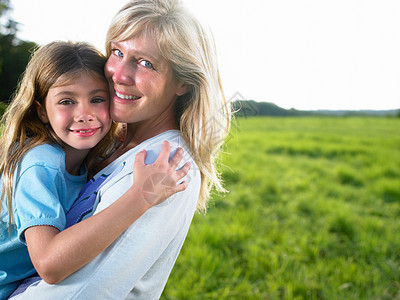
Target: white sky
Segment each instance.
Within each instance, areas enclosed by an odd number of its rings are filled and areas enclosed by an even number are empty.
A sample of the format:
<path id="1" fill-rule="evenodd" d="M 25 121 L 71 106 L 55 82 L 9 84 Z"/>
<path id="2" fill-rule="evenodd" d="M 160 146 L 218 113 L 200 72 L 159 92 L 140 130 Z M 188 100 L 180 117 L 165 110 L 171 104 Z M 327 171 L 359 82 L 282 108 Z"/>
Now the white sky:
<path id="1" fill-rule="evenodd" d="M 222 80 L 227 98 L 237 98 L 236 91 L 245 99 L 272 102 L 284 108 L 311 109 L 400 109 L 400 1 L 396 0 L 213 0 L 184 0 L 189 8 L 212 28 L 216 39 Z M 66 1 L 46 0 L 11 0 L 13 9 L 12 17 L 21 24 L 20 38 L 43 44 L 56 39 L 89 41 L 103 51 L 106 31 L 113 15 L 127 0 L 70 0 Z"/>

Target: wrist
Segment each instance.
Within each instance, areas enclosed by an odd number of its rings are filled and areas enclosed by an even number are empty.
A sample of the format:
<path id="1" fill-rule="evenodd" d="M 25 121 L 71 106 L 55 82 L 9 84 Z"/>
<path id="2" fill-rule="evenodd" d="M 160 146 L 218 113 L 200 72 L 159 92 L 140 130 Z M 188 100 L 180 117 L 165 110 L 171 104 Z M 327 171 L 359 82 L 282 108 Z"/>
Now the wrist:
<path id="1" fill-rule="evenodd" d="M 127 191 L 127 194 L 130 204 L 135 206 L 135 207 L 141 211 L 146 211 L 153 206 L 149 201 L 147 201 L 144 193 L 142 189 L 138 188 L 134 185 Z"/>

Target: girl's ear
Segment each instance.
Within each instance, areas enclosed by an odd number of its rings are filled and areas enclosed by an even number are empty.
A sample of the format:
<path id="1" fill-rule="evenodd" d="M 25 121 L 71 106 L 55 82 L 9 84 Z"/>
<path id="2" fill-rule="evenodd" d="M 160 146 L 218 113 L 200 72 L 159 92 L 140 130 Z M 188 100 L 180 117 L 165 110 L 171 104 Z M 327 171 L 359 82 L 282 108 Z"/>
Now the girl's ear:
<path id="1" fill-rule="evenodd" d="M 49 123 L 49 119 L 48 119 L 46 110 L 45 109 L 39 102 L 35 100 L 34 103 L 35 108 L 38 116 L 41 121 L 45 124 Z"/>
<path id="2" fill-rule="evenodd" d="M 190 86 L 186 84 L 183 84 L 183 83 L 179 85 L 177 89 L 176 94 L 177 96 L 181 96 L 189 92 L 190 90 Z"/>

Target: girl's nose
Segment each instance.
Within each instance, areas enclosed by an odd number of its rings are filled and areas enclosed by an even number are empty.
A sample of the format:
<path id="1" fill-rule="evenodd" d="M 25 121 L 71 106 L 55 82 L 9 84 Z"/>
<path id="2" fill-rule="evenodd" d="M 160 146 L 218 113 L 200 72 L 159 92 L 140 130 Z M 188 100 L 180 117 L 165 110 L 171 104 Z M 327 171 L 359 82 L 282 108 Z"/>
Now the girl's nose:
<path id="1" fill-rule="evenodd" d="M 89 122 L 94 120 L 95 119 L 94 114 L 90 107 L 90 105 L 86 105 L 82 104 L 78 110 L 75 119 L 76 122 Z"/>

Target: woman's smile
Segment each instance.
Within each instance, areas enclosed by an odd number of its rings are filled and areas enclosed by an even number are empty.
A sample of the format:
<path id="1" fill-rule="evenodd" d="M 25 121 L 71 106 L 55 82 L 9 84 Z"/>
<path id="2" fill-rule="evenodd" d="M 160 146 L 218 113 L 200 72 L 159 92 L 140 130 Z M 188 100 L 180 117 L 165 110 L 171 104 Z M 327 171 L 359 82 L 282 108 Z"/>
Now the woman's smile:
<path id="1" fill-rule="evenodd" d="M 126 100 L 137 100 L 141 98 L 141 96 L 126 95 L 118 92 L 116 91 L 115 90 L 115 95 L 119 98 Z"/>

